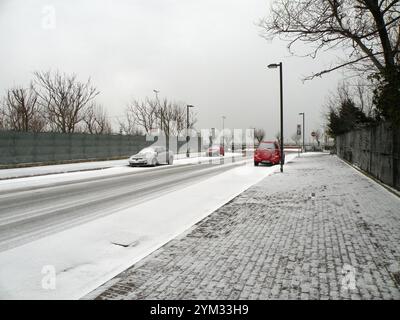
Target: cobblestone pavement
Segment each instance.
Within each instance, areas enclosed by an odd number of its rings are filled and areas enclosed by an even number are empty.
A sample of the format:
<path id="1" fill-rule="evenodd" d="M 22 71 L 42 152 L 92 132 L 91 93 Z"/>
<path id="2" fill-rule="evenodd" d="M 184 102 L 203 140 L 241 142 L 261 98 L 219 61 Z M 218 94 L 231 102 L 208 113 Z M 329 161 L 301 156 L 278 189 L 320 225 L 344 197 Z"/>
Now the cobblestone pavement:
<path id="1" fill-rule="evenodd" d="M 400 299 L 400 199 L 334 156 L 323 154 L 309 154 L 286 165 L 284 174 L 276 173 L 250 188 L 197 224 L 190 230 L 167 244 L 90 294 L 85 298 L 108 299 Z"/>

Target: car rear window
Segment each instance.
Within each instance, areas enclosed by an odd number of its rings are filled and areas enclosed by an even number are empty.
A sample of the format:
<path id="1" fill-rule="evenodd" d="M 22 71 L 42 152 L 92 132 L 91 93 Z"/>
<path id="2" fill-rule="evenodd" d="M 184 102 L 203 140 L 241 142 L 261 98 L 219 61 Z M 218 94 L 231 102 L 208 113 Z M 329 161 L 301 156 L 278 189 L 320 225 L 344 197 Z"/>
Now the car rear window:
<path id="1" fill-rule="evenodd" d="M 261 142 L 259 146 L 260 149 L 275 149 L 275 147 L 274 143 L 271 143 Z"/>

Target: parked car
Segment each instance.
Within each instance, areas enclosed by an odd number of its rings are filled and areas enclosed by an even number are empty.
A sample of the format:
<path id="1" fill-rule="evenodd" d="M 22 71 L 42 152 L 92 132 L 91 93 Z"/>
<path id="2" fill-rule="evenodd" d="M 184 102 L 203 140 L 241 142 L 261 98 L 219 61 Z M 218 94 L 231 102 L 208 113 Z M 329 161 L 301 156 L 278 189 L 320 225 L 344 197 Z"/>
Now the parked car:
<path id="1" fill-rule="evenodd" d="M 146 165 L 155 166 L 164 163 L 171 165 L 173 164 L 174 154 L 171 150 L 167 151 L 165 147 L 161 146 L 154 146 L 145 148 L 138 153 L 134 155 L 129 158 L 129 166 L 137 166 Z"/>
<path id="2" fill-rule="evenodd" d="M 210 147 L 209 147 L 206 152 L 206 155 L 211 157 L 214 156 L 225 156 L 224 147 L 219 145 L 214 145 Z"/>
<path id="3" fill-rule="evenodd" d="M 283 158 L 283 163 L 285 158 L 285 154 L 281 151 L 278 142 L 274 141 L 262 141 L 259 145 L 254 154 L 254 165 L 257 166 L 261 163 L 268 164 L 273 164 L 271 165 L 279 164 L 281 159 L 281 155 Z"/>

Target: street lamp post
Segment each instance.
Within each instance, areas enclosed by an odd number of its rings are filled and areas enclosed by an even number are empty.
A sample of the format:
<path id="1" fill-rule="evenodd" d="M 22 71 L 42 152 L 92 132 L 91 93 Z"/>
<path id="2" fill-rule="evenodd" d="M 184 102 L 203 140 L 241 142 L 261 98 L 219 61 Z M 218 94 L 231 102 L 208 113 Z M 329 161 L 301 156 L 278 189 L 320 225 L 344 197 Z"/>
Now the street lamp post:
<path id="1" fill-rule="evenodd" d="M 153 92 L 154 92 L 156 96 L 156 100 L 158 104 L 158 107 L 161 109 L 160 100 L 159 102 L 158 93 L 161 91 L 154 89 Z M 162 131 L 163 123 L 163 114 L 162 110 L 159 111 L 161 111 L 160 127 L 161 132 Z"/>
<path id="2" fill-rule="evenodd" d="M 279 67 L 280 71 L 280 137 L 281 135 L 280 142 L 281 155 L 280 160 L 280 172 L 283 172 L 283 167 L 284 161 L 283 156 L 284 158 L 284 145 L 283 136 L 284 138 L 283 131 L 283 70 L 283 66 L 281 61 L 280 63 L 276 64 L 272 64 L 268 65 L 268 68 L 272 69 L 277 68 Z"/>
<path id="3" fill-rule="evenodd" d="M 227 118 L 224 116 L 222 116 L 222 139 L 223 137 L 222 142 L 223 151 L 224 149 L 225 151 L 224 146 L 224 120 Z"/>
<path id="4" fill-rule="evenodd" d="M 189 157 L 190 157 L 189 144 L 189 108 L 191 108 L 195 107 L 191 105 L 187 105 L 187 130 L 186 135 L 187 149 L 186 156 Z"/>
<path id="5" fill-rule="evenodd" d="M 303 119 L 303 127 L 302 132 L 303 148 L 303 152 L 305 152 L 305 113 L 303 112 L 298 114 L 301 115 L 302 115 Z"/>

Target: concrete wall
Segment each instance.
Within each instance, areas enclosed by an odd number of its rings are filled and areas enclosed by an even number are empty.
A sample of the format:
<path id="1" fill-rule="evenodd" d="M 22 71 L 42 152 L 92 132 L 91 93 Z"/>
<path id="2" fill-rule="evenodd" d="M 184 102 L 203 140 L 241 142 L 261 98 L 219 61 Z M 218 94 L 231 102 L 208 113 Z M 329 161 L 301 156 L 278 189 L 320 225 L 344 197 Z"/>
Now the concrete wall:
<path id="1" fill-rule="evenodd" d="M 385 183 L 400 190 L 400 179 L 399 174 L 400 169 L 399 152 L 400 148 L 399 143 L 400 128 L 393 129 L 389 123 L 384 123 L 377 126 L 355 130 L 337 137 L 336 142 L 337 152 L 338 156 L 356 165 L 373 176 Z"/>
<path id="2" fill-rule="evenodd" d="M 0 165 L 35 163 L 56 163 L 83 160 L 109 159 L 116 158 L 127 157 L 154 143 L 163 143 L 161 138 L 153 141 L 146 141 L 146 136 L 110 135 L 96 135 L 73 133 L 75 134 L 49 133 L 35 133 L 4 131 L 0 131 Z M 170 137 L 170 149 L 175 152 L 177 150 L 186 152 L 185 141 L 177 141 L 176 137 Z M 190 142 L 190 147 L 193 153 L 197 151 L 199 143 L 196 138 L 192 138 Z"/>

